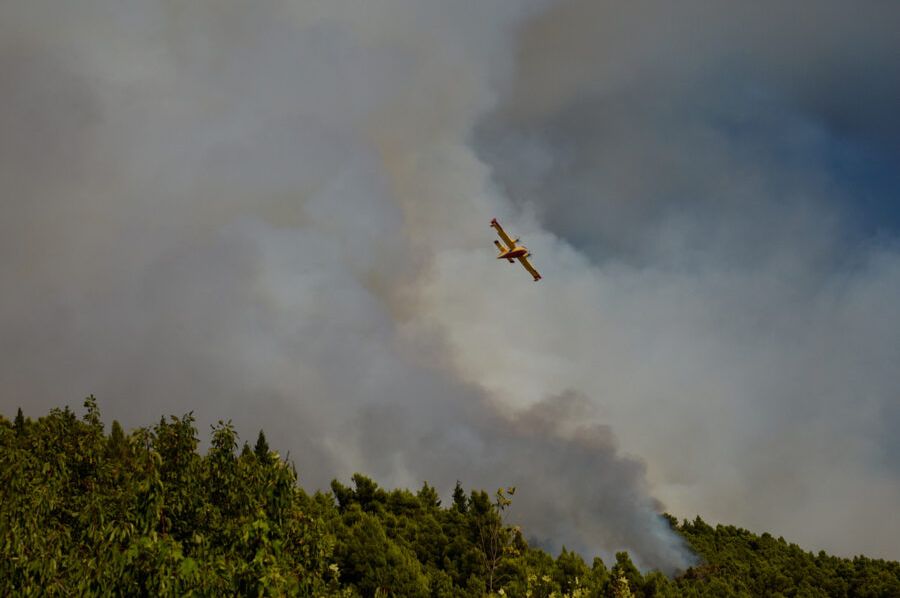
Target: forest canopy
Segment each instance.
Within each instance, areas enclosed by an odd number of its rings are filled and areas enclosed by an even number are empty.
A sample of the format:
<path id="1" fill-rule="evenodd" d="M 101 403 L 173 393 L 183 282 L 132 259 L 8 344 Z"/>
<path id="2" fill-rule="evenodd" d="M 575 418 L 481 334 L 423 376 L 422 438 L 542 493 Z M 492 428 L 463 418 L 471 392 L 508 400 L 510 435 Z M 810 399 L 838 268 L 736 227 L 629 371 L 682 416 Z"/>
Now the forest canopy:
<path id="1" fill-rule="evenodd" d="M 254 444 L 242 442 L 230 421 L 214 425 L 206 454 L 199 453 L 199 437 L 192 414 L 163 418 L 155 425 L 125 431 L 115 420 L 107 433 L 94 397 L 87 398 L 81 418 L 66 406 L 34 420 L 18 412 L 12 420 L 0 417 L 0 595 L 247 595 L 455 597 L 493 595 L 546 597 L 775 596 L 900 597 L 900 563 L 863 557 L 848 559 L 810 552 L 767 533 L 759 535 L 731 526 L 711 526 L 698 517 L 681 523 L 667 514 L 666 519 L 697 553 L 699 564 L 670 578 L 657 571 L 640 572 L 626 552 L 617 552 L 614 563 L 564 549 L 554 556 L 527 542 L 527 532 L 508 523 L 504 513 L 515 498 L 515 488 L 465 490 L 458 482 L 446 506 L 435 488 L 426 483 L 416 490 L 383 488 L 361 473 L 346 483 L 335 480 L 328 491 L 307 492 L 299 483 L 295 466 L 271 450 L 261 430 Z"/>

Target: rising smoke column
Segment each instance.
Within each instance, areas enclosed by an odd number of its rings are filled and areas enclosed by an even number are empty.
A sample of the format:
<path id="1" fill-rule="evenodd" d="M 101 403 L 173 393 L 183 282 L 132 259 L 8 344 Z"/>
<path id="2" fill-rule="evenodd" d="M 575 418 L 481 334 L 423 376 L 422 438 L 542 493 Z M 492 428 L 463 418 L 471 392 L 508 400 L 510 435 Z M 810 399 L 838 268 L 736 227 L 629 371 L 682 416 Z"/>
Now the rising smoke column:
<path id="1" fill-rule="evenodd" d="M 0 7 L 0 76 L 11 93 L 0 98 L 0 148 L 4 211 L 0 275 L 7 290 L 0 301 L 0 383 L 6 413 L 21 404 L 31 416 L 87 393 L 97 394 L 107 417 L 140 426 L 164 413 L 195 412 L 201 424 L 228 417 L 247 435 L 264 427 L 273 445 L 292 456 L 306 486 L 325 487 L 332 477 L 347 478 L 353 471 L 372 472 L 382 484 L 419 485 L 423 479 L 449 490 L 457 478 L 482 487 L 517 484 L 515 513 L 543 542 L 606 553 L 629 547 L 641 563 L 672 572 L 688 560 L 676 538 L 659 521 L 638 459 L 619 456 L 607 428 L 572 425 L 572 399 L 539 397 L 524 411 L 461 372 L 447 332 L 454 324 L 440 313 L 431 292 L 450 280 L 444 265 L 455 261 L 453 284 L 487 300 L 523 291 L 521 281 L 498 289 L 493 260 L 470 259 L 490 247 L 487 223 L 495 214 L 527 229 L 470 145 L 471 131 L 513 75 L 515 31 L 545 3 L 417 2 L 258 2 L 251 6 L 234 1 L 116 3 L 97 0 L 62 6 L 39 1 Z M 499 337 L 509 332 L 490 320 L 482 320 Z"/>

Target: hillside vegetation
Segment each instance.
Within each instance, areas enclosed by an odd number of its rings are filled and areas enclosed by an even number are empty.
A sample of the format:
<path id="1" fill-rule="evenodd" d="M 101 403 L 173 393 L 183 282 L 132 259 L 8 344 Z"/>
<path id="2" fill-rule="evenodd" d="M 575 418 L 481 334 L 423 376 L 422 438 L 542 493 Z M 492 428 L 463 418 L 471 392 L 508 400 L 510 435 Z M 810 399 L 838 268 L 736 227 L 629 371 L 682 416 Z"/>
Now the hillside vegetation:
<path id="1" fill-rule="evenodd" d="M 308 493 L 299 485 L 295 468 L 270 450 L 261 432 L 254 446 L 240 442 L 230 422 L 214 427 L 208 452 L 198 454 L 198 435 L 192 416 L 172 417 L 126 434 L 116 421 L 107 435 L 94 398 L 85 400 L 86 414 L 80 418 L 68 408 L 55 410 L 35 421 L 18 414 L 12 421 L 0 418 L 0 596 L 54 595 L 251 595 L 448 597 L 494 595 L 543 597 L 686 596 L 781 596 L 900 597 L 900 563 L 859 557 L 851 560 L 807 552 L 781 539 L 728 526 L 710 527 L 699 518 L 679 524 L 669 516 L 670 525 L 695 549 L 702 563 L 671 579 L 658 572 L 640 573 L 623 551 L 609 564 L 596 557 L 589 562 L 565 549 L 556 557 L 529 545 L 524 532 L 504 522 L 504 511 L 515 498 L 513 489 L 464 491 L 457 483 L 450 504 L 442 505 L 437 490 L 426 483 L 416 491 L 383 489 L 366 476 L 355 474 L 349 486 L 335 480 L 329 492 Z"/>

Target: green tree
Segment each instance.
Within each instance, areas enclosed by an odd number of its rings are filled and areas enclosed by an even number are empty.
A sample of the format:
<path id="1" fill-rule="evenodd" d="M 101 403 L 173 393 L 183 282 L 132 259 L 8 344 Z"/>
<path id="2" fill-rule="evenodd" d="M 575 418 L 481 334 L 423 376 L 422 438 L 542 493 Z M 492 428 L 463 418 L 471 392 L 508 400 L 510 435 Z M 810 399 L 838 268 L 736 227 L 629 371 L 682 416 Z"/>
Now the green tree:
<path id="1" fill-rule="evenodd" d="M 624 572 L 620 570 L 614 578 L 612 585 L 612 592 L 611 594 L 613 598 L 633 598 L 634 595 L 631 590 L 630 585 L 626 577 Z"/>
<path id="2" fill-rule="evenodd" d="M 514 486 L 506 489 L 500 488 L 496 491 L 495 500 L 491 503 L 484 492 L 473 492 L 470 499 L 470 512 L 477 534 L 477 540 L 486 573 L 488 592 L 493 593 L 499 569 L 504 558 L 508 554 L 513 536 L 512 531 L 505 526 L 503 520 L 503 514 L 511 504 L 511 498 L 515 492 Z"/>
<path id="3" fill-rule="evenodd" d="M 258 436 L 254 449 L 254 453 L 259 460 L 263 462 L 267 462 L 269 458 L 269 446 L 264 433 L 261 429 Z"/>
<path id="4" fill-rule="evenodd" d="M 25 419 L 21 407 L 19 407 L 16 415 L 14 419 L 14 429 L 17 436 L 21 436 L 23 434 L 25 427 Z"/>
<path id="5" fill-rule="evenodd" d="M 468 508 L 468 499 L 464 490 L 459 480 L 457 480 L 452 496 L 453 505 L 456 510 L 461 513 L 466 513 Z"/>

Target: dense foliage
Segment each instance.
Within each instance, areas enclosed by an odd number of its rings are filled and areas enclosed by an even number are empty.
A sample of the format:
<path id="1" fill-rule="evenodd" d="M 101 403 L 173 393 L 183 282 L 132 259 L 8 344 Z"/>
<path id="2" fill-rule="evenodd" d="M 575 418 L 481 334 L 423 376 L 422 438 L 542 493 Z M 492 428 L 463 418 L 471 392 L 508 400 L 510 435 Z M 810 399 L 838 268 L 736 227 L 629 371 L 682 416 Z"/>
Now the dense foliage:
<path id="1" fill-rule="evenodd" d="M 365 475 L 353 475 L 351 487 L 335 481 L 329 492 L 309 494 L 298 485 L 294 467 L 270 450 L 261 432 L 254 447 L 238 444 L 238 436 L 229 422 L 214 427 L 207 454 L 198 454 L 198 436 L 192 417 L 172 418 L 126 434 L 116 421 L 106 435 L 94 398 L 85 400 L 86 414 L 79 419 L 68 407 L 34 421 L 18 413 L 13 421 L 0 419 L 0 595 L 186 595 L 416 596 L 599 596 L 900 596 L 900 564 L 860 557 L 852 560 L 808 553 L 782 540 L 730 527 L 670 521 L 702 557 L 703 563 L 672 580 L 657 572 L 640 573 L 623 551 L 609 567 L 597 557 L 588 565 L 579 554 L 564 550 L 556 558 L 528 544 L 520 531 L 503 520 L 515 489 L 500 489 L 493 495 L 477 489 L 466 493 L 458 483 L 448 506 L 442 506 L 438 491 L 426 483 L 417 492 L 383 489 Z"/>
<path id="2" fill-rule="evenodd" d="M 719 525 L 713 528 L 698 517 L 693 523 L 685 522 L 677 528 L 687 539 L 696 552 L 703 558 L 704 564 L 689 570 L 676 581 L 680 588 L 692 588 L 686 595 L 730 596 L 865 597 L 900 597 L 900 563 L 858 556 L 852 559 L 839 558 L 820 552 L 815 555 L 766 532 L 760 536 L 736 527 Z"/>

